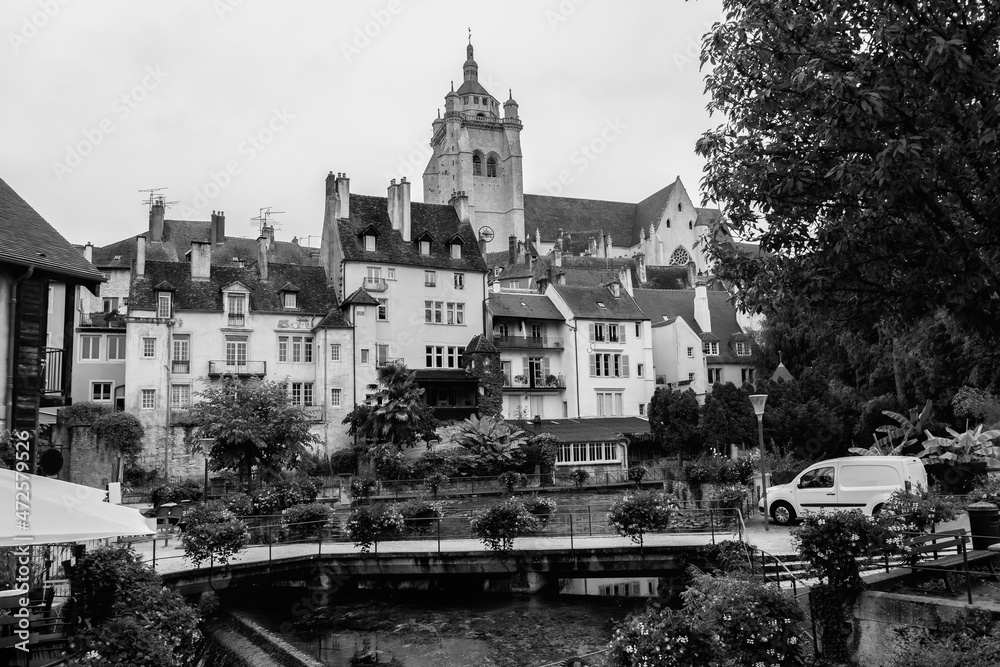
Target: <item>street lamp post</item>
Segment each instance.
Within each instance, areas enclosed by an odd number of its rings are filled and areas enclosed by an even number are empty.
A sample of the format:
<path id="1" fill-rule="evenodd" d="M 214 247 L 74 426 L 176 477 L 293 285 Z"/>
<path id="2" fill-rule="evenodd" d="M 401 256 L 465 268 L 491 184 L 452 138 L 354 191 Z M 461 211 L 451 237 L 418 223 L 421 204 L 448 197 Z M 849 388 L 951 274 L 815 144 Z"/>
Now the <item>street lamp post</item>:
<path id="1" fill-rule="evenodd" d="M 203 498 L 206 503 L 208 501 L 209 493 L 208 466 L 212 448 L 215 442 L 215 438 L 203 438 L 198 440 L 204 459 L 204 493 Z"/>
<path id="2" fill-rule="evenodd" d="M 763 427 L 762 422 L 767 394 L 756 394 L 749 397 L 753 406 L 754 411 L 758 421 L 758 428 L 760 459 L 761 484 L 764 512 L 764 523 L 765 531 L 769 531 L 768 517 L 767 486 L 764 450 Z"/>

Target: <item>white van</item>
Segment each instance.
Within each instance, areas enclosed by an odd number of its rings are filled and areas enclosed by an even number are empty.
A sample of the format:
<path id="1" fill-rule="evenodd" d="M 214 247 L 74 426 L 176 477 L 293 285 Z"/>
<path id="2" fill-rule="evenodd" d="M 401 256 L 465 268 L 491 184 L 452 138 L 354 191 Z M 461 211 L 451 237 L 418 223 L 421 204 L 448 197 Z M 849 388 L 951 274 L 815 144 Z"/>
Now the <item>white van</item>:
<path id="1" fill-rule="evenodd" d="M 910 489 L 920 485 L 927 488 L 927 476 L 922 460 L 915 457 L 893 456 L 857 456 L 827 460 L 811 465 L 789 483 L 767 488 L 768 513 L 778 525 L 786 525 L 808 512 L 860 509 L 868 516 L 879 514 L 882 504 L 898 489 Z M 765 513 L 762 498 L 758 504 L 758 512 Z"/>

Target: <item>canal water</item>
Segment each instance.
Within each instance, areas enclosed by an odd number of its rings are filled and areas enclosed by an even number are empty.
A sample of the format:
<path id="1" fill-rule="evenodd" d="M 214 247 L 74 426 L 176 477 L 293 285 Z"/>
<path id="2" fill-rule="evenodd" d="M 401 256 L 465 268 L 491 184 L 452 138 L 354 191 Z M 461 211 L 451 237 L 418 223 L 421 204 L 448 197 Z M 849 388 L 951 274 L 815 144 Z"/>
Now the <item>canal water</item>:
<path id="1" fill-rule="evenodd" d="M 267 592 L 266 599 L 245 598 L 226 602 L 329 667 L 376 664 L 416 667 L 535 667 L 604 649 L 612 635 L 614 625 L 632 612 L 643 609 L 648 600 L 634 597 L 552 595 L 548 596 L 415 591 L 359 591 L 340 598 L 332 606 L 307 615 L 300 595 Z M 592 667 L 603 665 L 603 654 L 587 658 L 584 663 Z M 289 628 L 294 619 L 295 631 Z"/>

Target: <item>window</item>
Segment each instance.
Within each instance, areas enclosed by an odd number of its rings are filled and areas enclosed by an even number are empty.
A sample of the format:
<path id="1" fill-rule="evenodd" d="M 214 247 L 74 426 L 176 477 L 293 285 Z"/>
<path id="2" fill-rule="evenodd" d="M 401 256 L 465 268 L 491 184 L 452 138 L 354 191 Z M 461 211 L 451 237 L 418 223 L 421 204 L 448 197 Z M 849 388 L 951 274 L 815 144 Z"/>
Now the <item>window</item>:
<path id="1" fill-rule="evenodd" d="M 711 385 L 718 384 L 722 383 L 722 368 L 708 368 L 708 383 Z"/>
<path id="2" fill-rule="evenodd" d="M 83 360 L 96 360 L 100 359 L 100 352 L 101 336 L 97 335 L 81 335 L 81 354 L 80 358 Z"/>
<path id="3" fill-rule="evenodd" d="M 103 312 L 108 313 L 114 312 L 118 310 L 118 302 L 120 300 L 116 297 L 103 297 Z"/>
<path id="4" fill-rule="evenodd" d="M 638 407 L 639 416 L 645 416 L 645 410 L 646 404 L 642 403 L 640 403 Z"/>
<path id="5" fill-rule="evenodd" d="M 473 96 L 474 102 L 476 105 L 480 104 L 480 100 L 479 96 Z"/>
<path id="6" fill-rule="evenodd" d="M 460 346 L 432 346 L 425 346 L 425 366 L 428 368 L 463 368 L 464 364 L 463 357 L 465 348 Z"/>
<path id="7" fill-rule="evenodd" d="M 641 338 L 641 323 L 636 321 L 635 326 L 635 335 L 636 339 Z"/>
<path id="8" fill-rule="evenodd" d="M 151 358 L 155 357 L 155 348 L 156 338 L 142 338 L 142 358 Z"/>
<path id="9" fill-rule="evenodd" d="M 605 324 L 591 324 L 592 330 L 591 340 L 594 341 L 603 342 L 605 339 Z"/>
<path id="10" fill-rule="evenodd" d="M 460 273 L 454 273 L 454 288 L 460 290 L 464 289 L 464 274 Z"/>
<path id="11" fill-rule="evenodd" d="M 312 352 L 313 338 L 306 336 L 291 336 L 283 335 L 278 337 L 278 362 L 305 363 L 312 363 L 313 359 Z"/>
<path id="12" fill-rule="evenodd" d="M 242 294 L 231 294 L 227 296 L 228 326 L 233 327 L 245 327 L 246 300 L 246 295 Z"/>
<path id="13" fill-rule="evenodd" d="M 639 377 L 644 377 L 644 364 L 640 362 L 637 366 L 636 376 Z"/>
<path id="14" fill-rule="evenodd" d="M 376 236 L 367 233 L 364 237 L 364 247 L 365 251 L 376 251 Z"/>
<path id="15" fill-rule="evenodd" d="M 396 280 L 396 273 L 395 268 L 387 268 L 387 279 L 390 280 Z"/>
<path id="16" fill-rule="evenodd" d="M 508 288 L 515 289 L 519 288 L 519 282 L 515 280 L 511 280 L 508 284 Z"/>
<path id="17" fill-rule="evenodd" d="M 625 325 L 614 324 L 610 323 L 590 323 L 590 342 L 601 342 L 624 343 L 626 340 L 626 332 Z"/>
<path id="18" fill-rule="evenodd" d="M 802 475 L 799 481 L 799 488 L 832 488 L 834 485 L 834 467 L 823 467 L 807 472 Z"/>
<path id="19" fill-rule="evenodd" d="M 231 337 L 227 337 L 226 342 L 226 366 L 245 366 L 247 362 L 247 347 L 248 343 L 246 338 Z"/>
<path id="20" fill-rule="evenodd" d="M 695 377 L 695 373 L 693 372 L 689 372 L 688 376 L 688 380 L 691 381 L 693 381 Z"/>
<path id="21" fill-rule="evenodd" d="M 172 409 L 188 409 L 191 404 L 191 386 L 186 384 L 175 384 L 171 386 L 171 392 L 170 405 Z"/>
<path id="22" fill-rule="evenodd" d="M 495 157 L 492 156 L 487 159 L 487 171 L 486 173 L 487 177 L 497 177 L 497 161 Z"/>
<path id="23" fill-rule="evenodd" d="M 168 292 L 161 292 L 158 294 L 157 305 L 157 318 L 169 319 L 171 315 L 171 294 Z"/>
<path id="24" fill-rule="evenodd" d="M 710 355 L 710 356 L 719 354 L 719 346 L 718 342 L 703 341 L 702 347 L 703 349 L 703 354 Z"/>
<path id="25" fill-rule="evenodd" d="M 604 302 L 599 301 L 597 302 L 596 302 L 599 308 L 604 309 L 606 309 L 606 306 Z"/>
<path id="26" fill-rule="evenodd" d="M 293 382 L 291 385 L 291 403 L 296 406 L 309 407 L 313 405 L 313 383 L 309 382 Z"/>
<path id="27" fill-rule="evenodd" d="M 341 407 L 342 403 L 342 390 L 339 388 L 331 388 L 331 407 Z"/>
<path id="28" fill-rule="evenodd" d="M 380 321 L 388 321 L 388 299 L 380 298 L 378 300 L 379 304 L 377 308 L 377 315 L 376 319 Z"/>
<path id="29" fill-rule="evenodd" d="M 737 356 L 751 356 L 752 351 L 751 346 L 749 342 L 736 342 L 735 345 L 735 351 Z"/>
<path id="30" fill-rule="evenodd" d="M 331 361 L 336 362 L 341 362 L 341 344 L 331 344 L 330 355 Z"/>
<path id="31" fill-rule="evenodd" d="M 599 353 L 590 355 L 590 377 L 629 377 L 628 355 L 615 354 L 611 353 Z"/>
<path id="32" fill-rule="evenodd" d="M 289 336 L 278 336 L 278 362 L 285 363 L 288 361 L 288 354 Z"/>
<path id="33" fill-rule="evenodd" d="M 112 398 L 112 382 L 93 382 L 92 384 L 91 401 L 110 401 Z"/>
<path id="34" fill-rule="evenodd" d="M 431 245 L 430 241 L 426 240 L 419 240 L 419 254 L 423 256 L 430 255 L 431 249 Z"/>
<path id="35" fill-rule="evenodd" d="M 622 416 L 623 412 L 623 392 L 597 392 L 597 415 L 600 417 L 609 417 Z"/>
<path id="36" fill-rule="evenodd" d="M 430 287 L 436 287 L 436 271 L 425 271 L 425 286 Z"/>
<path id="37" fill-rule="evenodd" d="M 562 464 L 597 463 L 620 461 L 618 442 L 576 442 L 574 443 L 559 443 L 557 450 L 556 462 Z"/>
<path id="38" fill-rule="evenodd" d="M 750 384 L 754 383 L 755 379 L 755 369 L 751 368 L 742 368 L 741 371 L 742 380 L 742 384 Z"/>
<path id="39" fill-rule="evenodd" d="M 694 356 L 694 348 L 692 347 L 687 347 L 687 357 L 689 358 L 693 358 Z"/>
<path id="40" fill-rule="evenodd" d="M 283 307 L 286 309 L 293 309 L 297 308 L 297 297 L 296 293 L 292 292 L 285 292 L 283 295 Z"/>
<path id="41" fill-rule="evenodd" d="M 461 259 L 462 255 L 462 245 L 459 243 L 452 243 L 450 246 L 450 255 L 452 259 Z"/>
<path id="42" fill-rule="evenodd" d="M 115 335 L 108 336 L 108 360 L 125 360 L 125 336 Z"/>
<path id="43" fill-rule="evenodd" d="M 446 305 L 446 323 L 450 325 L 460 325 L 464 324 L 464 304 L 448 302 Z"/>
<path id="44" fill-rule="evenodd" d="M 182 374 L 188 374 L 190 371 L 190 335 L 176 335 L 173 337 L 172 372 Z"/>
<path id="45" fill-rule="evenodd" d="M 478 154 L 474 154 L 472 159 L 473 163 L 473 176 L 482 176 L 482 158 Z"/>
<path id="46" fill-rule="evenodd" d="M 367 348 L 362 348 L 360 351 L 360 364 L 365 365 L 369 365 L 370 361 L 370 350 Z"/>
<path id="47" fill-rule="evenodd" d="M 144 410 L 151 410 L 155 408 L 155 389 L 141 389 L 141 397 L 140 408 Z"/>

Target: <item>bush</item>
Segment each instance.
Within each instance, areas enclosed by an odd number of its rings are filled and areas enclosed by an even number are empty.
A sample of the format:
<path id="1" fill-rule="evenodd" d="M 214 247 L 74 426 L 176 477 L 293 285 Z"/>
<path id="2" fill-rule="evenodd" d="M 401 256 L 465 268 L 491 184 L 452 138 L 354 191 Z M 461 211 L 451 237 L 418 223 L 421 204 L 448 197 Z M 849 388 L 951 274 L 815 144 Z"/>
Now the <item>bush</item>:
<path id="1" fill-rule="evenodd" d="M 378 486 L 377 480 L 369 477 L 356 477 L 351 480 L 350 487 L 350 492 L 352 497 L 359 500 L 364 500 L 373 495 Z"/>
<path id="2" fill-rule="evenodd" d="M 521 501 L 527 511 L 533 515 L 538 520 L 540 527 L 545 527 L 550 519 L 551 515 L 555 513 L 557 504 L 555 500 L 551 498 L 534 495 L 533 496 L 522 498 Z"/>
<path id="3" fill-rule="evenodd" d="M 223 565 L 228 565 L 229 560 L 246 546 L 249 538 L 246 524 L 229 510 L 203 505 L 188 511 L 185 515 L 187 524 L 182 534 L 182 543 L 186 554 L 197 567 L 203 562 L 211 559 Z"/>
<path id="4" fill-rule="evenodd" d="M 994 476 L 989 476 L 984 480 L 980 481 L 968 495 L 968 503 L 985 502 L 996 504 L 1000 508 L 1000 477 Z"/>
<path id="5" fill-rule="evenodd" d="M 730 540 L 725 540 L 718 543 L 714 549 L 714 559 L 719 569 L 725 574 L 747 575 L 754 571 L 754 566 L 752 561 L 754 546 L 742 541 Z"/>
<path id="6" fill-rule="evenodd" d="M 424 534 L 436 528 L 438 521 L 443 515 L 439 504 L 420 499 L 412 499 L 400 505 L 399 510 L 404 522 L 405 530 L 411 533 Z"/>
<path id="7" fill-rule="evenodd" d="M 148 468 L 135 464 L 126 463 L 123 469 L 123 480 L 124 486 L 129 487 L 145 486 L 156 481 L 159 476 L 160 470 L 156 468 Z"/>
<path id="8" fill-rule="evenodd" d="M 427 487 L 432 493 L 436 497 L 441 486 L 449 482 L 449 478 L 442 473 L 438 472 L 436 473 L 432 473 L 425 478 L 425 483 Z"/>
<path id="9" fill-rule="evenodd" d="M 116 449 L 126 460 L 134 461 L 142 449 L 142 440 L 144 436 L 144 429 L 142 424 L 136 416 L 130 413 L 121 411 L 103 415 L 97 418 L 93 425 L 95 433 L 105 444 Z"/>
<path id="10" fill-rule="evenodd" d="M 633 465 L 628 470 L 628 479 L 633 482 L 638 486 L 648 474 L 647 468 L 641 465 Z"/>
<path id="11" fill-rule="evenodd" d="M 512 494 L 515 487 L 523 487 L 527 485 L 528 481 L 527 477 L 521 473 L 509 471 L 501 473 L 498 477 L 498 482 L 506 489 L 507 493 Z"/>
<path id="12" fill-rule="evenodd" d="M 748 498 L 749 491 L 746 487 L 739 484 L 728 484 L 717 489 L 716 499 L 718 507 L 723 508 L 742 510 L 745 506 Z"/>
<path id="13" fill-rule="evenodd" d="M 328 504 L 317 502 L 295 505 L 282 511 L 282 522 L 288 528 L 290 536 L 294 539 L 304 539 L 321 536 L 322 530 L 328 523 L 332 514 L 332 510 Z"/>
<path id="14" fill-rule="evenodd" d="M 688 615 L 681 612 L 654 606 L 641 613 L 632 615 L 616 627 L 608 651 L 608 667 L 684 667 L 717 665 L 722 657 L 721 648 L 716 638 L 715 630 L 697 623 Z"/>
<path id="15" fill-rule="evenodd" d="M 583 484 L 590 479 L 591 475 L 589 471 L 583 468 L 574 468 L 570 473 L 570 477 L 578 488 L 582 487 Z"/>
<path id="16" fill-rule="evenodd" d="M 512 548 L 514 538 L 536 529 L 538 525 L 538 519 L 527 510 L 524 504 L 513 498 L 473 513 L 471 524 L 473 532 L 483 543 L 488 549 L 504 553 L 509 552 Z"/>
<path id="17" fill-rule="evenodd" d="M 611 504 L 608 514 L 608 522 L 619 534 L 642 546 L 645 533 L 665 529 L 669 526 L 672 500 L 664 492 L 654 491 L 641 491 L 628 494 Z"/>
<path id="18" fill-rule="evenodd" d="M 232 513 L 237 516 L 248 516 L 254 513 L 254 506 L 251 496 L 245 493 L 239 492 L 227 496 L 223 501 L 223 506 Z"/>
<path id="19" fill-rule="evenodd" d="M 359 547 L 362 553 L 368 553 L 371 547 L 379 541 L 400 535 L 404 526 L 403 519 L 398 508 L 394 505 L 379 504 L 374 506 L 364 506 L 356 508 L 352 511 L 347 523 L 347 531 L 354 544 Z"/>
<path id="20" fill-rule="evenodd" d="M 413 479 L 415 473 L 414 466 L 408 461 L 402 451 L 391 445 L 380 445 L 372 448 L 370 455 L 377 478 L 388 480 Z"/>
<path id="21" fill-rule="evenodd" d="M 699 464 L 691 464 L 684 467 L 685 480 L 690 484 L 696 485 L 713 482 L 713 471 L 707 466 Z"/>
<path id="22" fill-rule="evenodd" d="M 294 481 L 281 481 L 264 485 L 253 492 L 251 496 L 255 514 L 275 514 L 295 505 L 315 502 L 322 485 L 322 480 L 312 477 L 307 477 Z"/>
<path id="23" fill-rule="evenodd" d="M 329 463 L 335 474 L 342 475 L 351 475 L 355 474 L 357 466 L 357 452 L 353 449 L 341 449 L 333 452 L 329 458 Z"/>
<path id="24" fill-rule="evenodd" d="M 179 482 L 162 485 L 152 490 L 150 501 L 156 507 L 168 502 L 178 503 L 186 500 L 195 502 L 201 500 L 204 491 L 203 482 L 192 480 L 184 480 Z"/>
<path id="25" fill-rule="evenodd" d="M 908 531 L 925 531 L 942 521 L 948 521 L 957 517 L 956 506 L 950 501 L 937 495 L 919 485 L 912 492 L 901 489 L 895 490 L 883 506 L 882 511 L 886 518 L 895 516 L 895 522 L 903 527 Z"/>
<path id="26" fill-rule="evenodd" d="M 124 597 L 131 590 L 148 585 L 157 585 L 159 580 L 152 568 L 142 563 L 142 557 L 126 545 L 113 545 L 89 551 L 71 571 L 71 582 L 74 596 L 79 602 L 78 613 L 81 617 L 90 619 L 94 624 L 99 624 L 111 616 L 116 602 Z"/>

